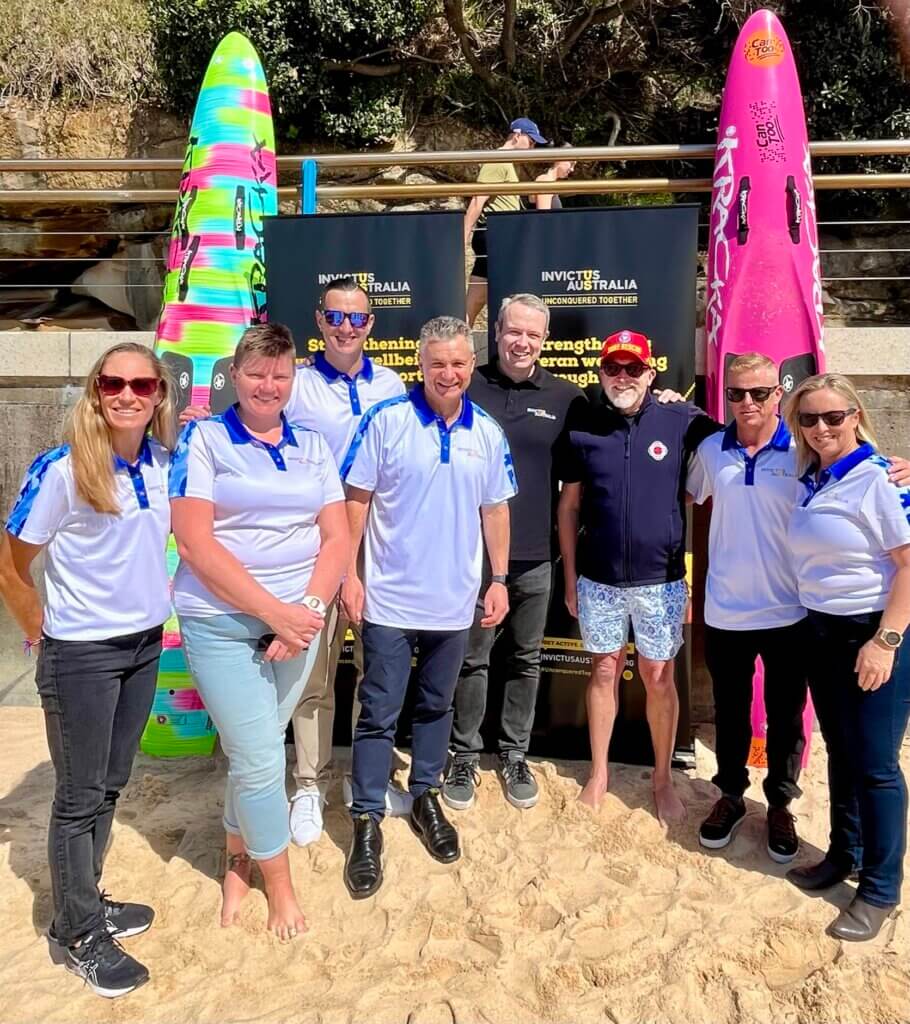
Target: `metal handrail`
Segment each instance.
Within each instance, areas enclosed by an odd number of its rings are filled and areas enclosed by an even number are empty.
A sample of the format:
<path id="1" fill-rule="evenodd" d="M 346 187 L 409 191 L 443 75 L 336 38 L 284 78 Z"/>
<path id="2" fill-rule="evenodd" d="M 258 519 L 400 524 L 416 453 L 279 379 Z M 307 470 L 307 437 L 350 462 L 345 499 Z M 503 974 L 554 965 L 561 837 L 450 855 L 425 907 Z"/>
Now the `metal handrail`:
<path id="1" fill-rule="evenodd" d="M 606 178 L 545 182 L 469 183 L 360 185 L 322 185 L 317 187 L 317 197 L 325 199 L 343 199 L 448 198 L 481 195 L 585 194 L 630 193 L 698 193 L 711 191 L 712 179 L 658 178 Z M 177 189 L 126 189 L 104 190 L 54 189 L 0 190 L 0 203 L 67 204 L 173 203 L 177 197 Z M 887 174 L 836 174 L 814 176 L 815 188 L 821 190 L 852 189 L 887 189 L 910 188 L 910 173 Z M 278 188 L 279 199 L 295 199 L 299 197 L 299 189 L 295 187 Z"/>
<path id="2" fill-rule="evenodd" d="M 537 148 L 532 150 L 394 151 L 352 153 L 324 153 L 281 155 L 277 157 L 278 168 L 297 168 L 303 160 L 314 160 L 322 167 L 375 167 L 512 162 L 551 163 L 556 160 L 617 162 L 625 161 L 712 160 L 715 154 L 714 143 L 598 147 Z M 84 173 L 142 171 L 181 171 L 184 165 L 181 158 L 90 158 L 38 159 L 0 159 L 0 173 Z M 846 141 L 819 141 L 810 143 L 810 153 L 815 158 L 828 157 L 910 155 L 910 140 L 850 140 Z"/>

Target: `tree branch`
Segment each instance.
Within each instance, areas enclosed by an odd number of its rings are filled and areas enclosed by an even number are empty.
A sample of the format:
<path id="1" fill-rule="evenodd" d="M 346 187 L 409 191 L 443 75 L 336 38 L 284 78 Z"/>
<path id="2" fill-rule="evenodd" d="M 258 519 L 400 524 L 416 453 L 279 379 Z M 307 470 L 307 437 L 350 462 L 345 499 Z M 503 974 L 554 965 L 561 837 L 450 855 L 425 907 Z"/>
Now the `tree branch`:
<path id="1" fill-rule="evenodd" d="M 564 59 L 571 51 L 588 29 L 594 25 L 608 24 L 622 17 L 630 11 L 643 5 L 644 0 L 617 0 L 609 5 L 593 4 L 574 18 L 568 25 L 558 48 L 560 58 Z"/>
<path id="2" fill-rule="evenodd" d="M 383 65 L 374 65 L 356 61 L 343 62 L 331 61 L 324 61 L 323 68 L 328 71 L 351 73 L 371 77 L 386 77 L 398 74 L 403 70 L 403 64 L 395 63 Z"/>
<path id="3" fill-rule="evenodd" d="M 515 36 L 515 28 L 517 0 L 504 0 L 503 26 L 500 42 L 507 69 L 511 71 L 514 66 L 516 57 Z"/>
<path id="4" fill-rule="evenodd" d="M 479 59 L 475 51 L 471 35 L 464 18 L 464 9 L 462 0 L 443 0 L 443 7 L 447 23 L 455 35 L 464 56 L 473 73 L 493 92 L 498 91 L 498 83 L 496 78 L 493 74 Z"/>

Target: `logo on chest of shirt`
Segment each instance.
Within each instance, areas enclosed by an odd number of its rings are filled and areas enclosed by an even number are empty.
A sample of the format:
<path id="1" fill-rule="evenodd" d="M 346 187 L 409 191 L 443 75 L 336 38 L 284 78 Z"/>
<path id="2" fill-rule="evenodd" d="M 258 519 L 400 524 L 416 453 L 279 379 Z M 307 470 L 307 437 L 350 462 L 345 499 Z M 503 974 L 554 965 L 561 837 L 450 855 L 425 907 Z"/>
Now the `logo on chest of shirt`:
<path id="1" fill-rule="evenodd" d="M 557 417 L 544 409 L 528 407 L 526 411 L 531 415 L 538 418 L 543 418 L 548 420 L 555 421 Z"/>
<path id="2" fill-rule="evenodd" d="M 666 444 L 661 441 L 653 441 L 647 450 L 652 459 L 659 462 L 663 460 L 667 455 L 669 450 Z"/>

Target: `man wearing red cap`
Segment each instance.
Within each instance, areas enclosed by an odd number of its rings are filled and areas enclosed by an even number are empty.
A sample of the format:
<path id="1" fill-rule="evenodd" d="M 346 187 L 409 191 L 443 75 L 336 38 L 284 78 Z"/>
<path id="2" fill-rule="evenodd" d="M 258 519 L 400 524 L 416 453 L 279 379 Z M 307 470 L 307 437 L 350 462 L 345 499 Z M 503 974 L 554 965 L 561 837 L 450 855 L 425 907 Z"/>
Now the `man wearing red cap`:
<path id="1" fill-rule="evenodd" d="M 642 334 L 624 329 L 604 339 L 598 375 L 604 392 L 599 400 L 581 409 L 568 425 L 563 444 L 562 491 L 557 514 L 568 610 L 579 619 L 584 647 L 594 656 L 586 699 L 592 752 L 592 773 L 579 798 L 595 809 L 606 794 L 608 782 L 608 750 L 616 714 L 618 687 L 624 665 L 630 619 L 634 628 L 640 674 L 646 690 L 648 719 L 655 756 L 653 783 L 657 815 L 664 824 L 681 821 L 686 811 L 672 784 L 671 765 L 679 711 L 674 676 L 674 659 L 682 644 L 682 629 L 688 598 L 685 576 L 685 485 L 688 459 L 703 439 L 719 429 L 718 424 L 690 403 L 661 404 L 648 393 L 655 377 L 650 340 Z"/>

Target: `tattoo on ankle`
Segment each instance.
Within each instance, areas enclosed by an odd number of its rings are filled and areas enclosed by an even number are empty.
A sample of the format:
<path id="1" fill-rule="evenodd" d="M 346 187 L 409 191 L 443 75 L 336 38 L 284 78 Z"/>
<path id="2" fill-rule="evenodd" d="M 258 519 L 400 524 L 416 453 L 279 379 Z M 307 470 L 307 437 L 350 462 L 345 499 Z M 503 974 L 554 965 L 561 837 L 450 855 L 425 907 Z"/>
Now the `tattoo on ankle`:
<path id="1" fill-rule="evenodd" d="M 234 853 L 227 855 L 227 869 L 230 870 L 249 864 L 251 860 L 250 856 L 246 853 Z"/>

